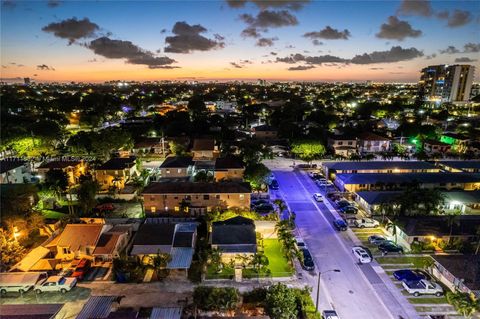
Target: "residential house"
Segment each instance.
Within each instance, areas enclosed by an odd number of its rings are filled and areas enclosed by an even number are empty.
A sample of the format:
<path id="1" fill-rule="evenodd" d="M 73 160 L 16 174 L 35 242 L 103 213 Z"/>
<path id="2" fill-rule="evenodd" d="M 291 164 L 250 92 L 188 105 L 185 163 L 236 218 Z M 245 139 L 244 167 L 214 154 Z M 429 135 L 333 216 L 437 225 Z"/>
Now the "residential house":
<path id="1" fill-rule="evenodd" d="M 231 208 L 238 208 L 249 209 L 251 189 L 249 183 L 239 182 L 214 182 L 210 183 L 206 182 L 152 182 L 143 190 L 144 206 L 146 211 L 152 213 L 183 214 L 188 213 L 192 215 L 202 214 L 214 208 L 224 209 Z"/>
<path id="2" fill-rule="evenodd" d="M 449 153 L 452 149 L 451 145 L 443 142 L 431 139 L 428 139 L 423 142 L 423 146 L 426 153 L 431 154 L 442 154 Z"/>
<path id="3" fill-rule="evenodd" d="M 339 156 L 348 157 L 354 154 L 357 154 L 357 141 L 356 137 L 345 135 L 334 135 L 329 137 L 327 143 L 328 148 L 332 150 L 334 154 Z"/>
<path id="4" fill-rule="evenodd" d="M 257 139 L 265 140 L 272 139 L 277 139 L 278 137 L 278 131 L 274 128 L 268 125 L 260 125 L 252 128 L 253 136 Z"/>
<path id="5" fill-rule="evenodd" d="M 242 181 L 245 169 L 244 165 L 240 159 L 233 157 L 225 157 L 221 158 L 217 158 L 215 162 L 214 177 L 215 181 L 229 180 L 234 181 Z"/>
<path id="6" fill-rule="evenodd" d="M 255 224 L 253 220 L 241 216 L 237 216 L 223 221 L 213 222 L 212 225 L 212 231 L 210 241 L 212 248 L 219 249 L 222 253 L 222 259 L 225 261 L 229 261 L 243 255 L 252 255 L 256 253 L 257 249 L 256 235 L 255 228 Z"/>
<path id="7" fill-rule="evenodd" d="M 131 156 L 129 157 L 119 157 L 113 158 L 102 164 L 95 170 L 95 178 L 100 185 L 102 190 L 107 190 L 113 187 L 120 190 L 124 188 L 126 183 L 140 174 L 137 169 L 136 161 L 136 157 Z"/>
<path id="8" fill-rule="evenodd" d="M 467 151 L 469 143 L 471 140 L 470 138 L 461 134 L 453 133 L 444 133 L 440 138 L 440 142 L 450 145 L 452 150 L 458 153 L 464 153 Z"/>
<path id="9" fill-rule="evenodd" d="M 27 162 L 22 160 L 14 159 L 4 159 L 0 161 L 0 184 L 15 184 L 26 183 L 31 182 L 31 177 L 32 179 L 30 168 Z"/>
<path id="10" fill-rule="evenodd" d="M 200 139 L 194 139 L 192 150 L 193 156 L 193 161 L 210 161 L 215 159 L 219 154 L 218 148 L 215 144 L 215 140 L 208 138 L 204 138 Z"/>
<path id="11" fill-rule="evenodd" d="M 194 167 L 194 162 L 192 157 L 173 156 L 168 156 L 160 166 L 160 172 L 162 178 L 186 178 L 192 176 Z"/>
<path id="12" fill-rule="evenodd" d="M 433 275 L 437 278 L 450 289 L 453 291 L 459 291 L 467 293 L 473 293 L 478 298 L 480 298 L 480 255 L 431 255 L 435 262 L 433 269 Z"/>
<path id="13" fill-rule="evenodd" d="M 93 253 L 104 229 L 105 225 L 101 224 L 67 224 L 61 234 L 55 238 L 45 246 L 55 252 L 55 258 L 68 261 L 77 258 L 84 258 L 93 259 Z"/>
<path id="14" fill-rule="evenodd" d="M 391 174 L 410 173 L 434 173 L 439 172 L 442 170 L 431 163 L 420 161 L 346 161 L 340 161 L 338 162 L 323 162 L 321 169 L 322 169 L 325 175 L 332 179 L 335 179 L 336 174 L 354 174 L 377 173 L 387 173 Z"/>
<path id="15" fill-rule="evenodd" d="M 133 154 L 138 155 L 147 155 L 151 154 L 156 155 L 165 155 L 168 149 L 168 145 L 164 139 L 155 137 L 143 137 L 138 139 L 137 139 L 132 150 Z"/>
<path id="16" fill-rule="evenodd" d="M 455 223 L 449 225 L 447 216 L 428 216 L 400 217 L 395 219 L 396 235 L 392 228 L 388 229 L 392 238 L 396 239 L 399 244 L 410 250 L 412 243 L 417 242 L 431 243 L 437 245 L 442 242 L 447 243 L 453 240 L 460 240 L 468 242 L 473 242 L 477 240 L 478 236 L 476 232 L 480 224 L 480 216 L 476 215 L 462 215 L 457 217 Z"/>
<path id="17" fill-rule="evenodd" d="M 84 161 L 80 160 L 53 160 L 42 163 L 37 169 L 38 173 L 41 179 L 45 178 L 47 172 L 51 170 L 61 170 L 66 173 L 68 178 L 68 182 L 70 186 L 75 185 L 79 182 L 80 176 L 86 174 L 88 169 L 87 165 Z"/>
<path id="18" fill-rule="evenodd" d="M 150 263 L 149 257 L 153 257 L 158 254 L 166 254 L 170 255 L 170 260 L 167 265 L 167 269 L 182 269 L 186 271 L 190 267 L 193 256 L 197 233 L 197 224 L 193 222 L 172 223 L 162 218 L 147 218 L 144 224 L 141 225 L 133 239 L 132 248 L 130 255 L 138 257 L 143 263 Z"/>
<path id="19" fill-rule="evenodd" d="M 387 173 L 341 174 L 336 174 L 334 184 L 338 187 L 340 191 L 348 191 L 353 192 L 373 190 L 379 191 L 384 190 L 399 190 L 404 189 L 410 185 L 417 184 L 422 188 L 439 188 L 445 190 L 480 190 L 480 174 L 440 172 L 438 173 L 413 173 L 395 174 Z"/>
<path id="20" fill-rule="evenodd" d="M 359 152 L 363 154 L 364 153 L 378 153 L 385 152 L 390 150 L 390 145 L 391 141 L 389 138 L 383 137 L 373 133 L 366 132 L 359 135 L 357 139 L 357 143 Z"/>
<path id="21" fill-rule="evenodd" d="M 107 261 L 111 261 L 115 258 L 118 258 L 123 250 L 125 249 L 131 237 L 132 233 L 132 225 L 116 225 L 107 231 L 101 234 L 93 252 L 93 256 L 96 260 Z"/>

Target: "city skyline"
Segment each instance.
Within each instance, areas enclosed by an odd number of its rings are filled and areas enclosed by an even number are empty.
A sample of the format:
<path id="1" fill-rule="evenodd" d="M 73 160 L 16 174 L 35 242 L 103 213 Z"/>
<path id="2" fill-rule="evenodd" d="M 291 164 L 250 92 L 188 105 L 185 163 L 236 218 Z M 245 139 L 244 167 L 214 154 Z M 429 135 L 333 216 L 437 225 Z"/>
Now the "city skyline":
<path id="1" fill-rule="evenodd" d="M 1 75 L 2 81 L 18 81 L 27 76 L 38 82 L 102 82 L 116 79 L 141 81 L 194 79 L 199 80 L 254 80 L 259 78 L 277 81 L 345 81 L 418 82 L 421 68 L 436 64 L 469 64 L 475 66 L 478 79 L 480 47 L 479 39 L 480 3 L 473 1 L 403 1 L 381 2 L 252 1 L 152 2 L 117 2 L 114 7 L 108 2 L 30 1 L 2 1 L 2 22 Z"/>

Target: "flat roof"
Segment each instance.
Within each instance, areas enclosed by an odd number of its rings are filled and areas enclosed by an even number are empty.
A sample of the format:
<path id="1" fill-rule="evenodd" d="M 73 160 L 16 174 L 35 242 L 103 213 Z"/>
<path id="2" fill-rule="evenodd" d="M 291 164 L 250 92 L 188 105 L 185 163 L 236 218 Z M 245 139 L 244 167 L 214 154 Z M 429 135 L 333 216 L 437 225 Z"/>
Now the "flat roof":
<path id="1" fill-rule="evenodd" d="M 192 157 L 171 156 L 169 158 L 168 156 L 160 166 L 160 168 L 185 168 L 193 165 L 194 163 L 192 159 Z"/>
<path id="2" fill-rule="evenodd" d="M 375 205 L 385 203 L 387 203 L 403 193 L 400 191 L 360 191 L 355 193 L 370 205 Z M 445 201 L 448 202 L 458 201 L 464 204 L 473 204 L 480 203 L 480 191 L 447 191 L 442 193 L 445 197 Z"/>
<path id="3" fill-rule="evenodd" d="M 323 165 L 329 169 L 334 170 L 359 170 L 382 169 L 438 169 L 434 164 L 422 161 L 341 161 L 337 162 L 324 162 Z"/>
<path id="4" fill-rule="evenodd" d="M 439 161 L 440 164 L 450 167 L 460 169 L 480 169 L 480 161 L 476 160 L 477 161 L 472 161 L 466 160 L 468 161 Z"/>
<path id="5" fill-rule="evenodd" d="M 426 216 L 404 217 L 399 217 L 395 220 L 397 225 L 403 230 L 403 232 L 409 236 L 437 236 L 435 237 L 448 236 L 450 233 L 454 236 L 475 236 L 478 226 L 480 226 L 480 215 L 461 215 L 456 217 L 456 222 L 451 229 L 448 223 L 448 216 Z"/>
<path id="6" fill-rule="evenodd" d="M 480 255 L 432 255 L 432 257 L 439 263 L 449 272 L 458 279 L 462 279 L 465 286 L 472 290 L 480 290 Z"/>
<path id="7" fill-rule="evenodd" d="M 201 182 L 152 182 L 144 189 L 143 194 L 205 194 L 228 193 L 251 193 L 251 188 L 249 183 L 243 182 L 219 182 L 215 183 Z"/>
<path id="8" fill-rule="evenodd" d="M 414 182 L 431 184 L 442 183 L 476 183 L 480 182 L 480 174 L 466 173 L 458 173 L 440 172 L 438 173 L 403 173 L 399 174 L 379 173 L 348 174 L 337 174 L 335 178 L 346 184 L 365 184 L 388 183 L 400 184 L 403 183 L 412 183 Z"/>

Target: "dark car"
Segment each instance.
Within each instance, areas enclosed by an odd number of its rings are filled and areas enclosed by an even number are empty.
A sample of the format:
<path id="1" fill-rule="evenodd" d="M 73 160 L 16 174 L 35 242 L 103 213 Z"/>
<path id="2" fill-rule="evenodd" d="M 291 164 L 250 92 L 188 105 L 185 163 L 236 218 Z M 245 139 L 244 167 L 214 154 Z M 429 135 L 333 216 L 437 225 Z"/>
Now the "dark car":
<path id="1" fill-rule="evenodd" d="M 313 259 L 308 249 L 302 249 L 301 251 L 303 255 L 303 262 L 302 267 L 306 270 L 314 270 L 315 266 L 313 260 Z"/>
<path id="2" fill-rule="evenodd" d="M 357 208 L 353 206 L 345 206 L 339 209 L 340 211 L 341 212 L 345 214 L 357 214 L 358 212 L 358 208 Z"/>
<path id="3" fill-rule="evenodd" d="M 258 200 L 253 200 L 251 203 L 251 207 L 260 206 L 258 205 L 266 204 L 270 204 L 270 201 L 265 199 L 256 199 Z"/>
<path id="4" fill-rule="evenodd" d="M 272 180 L 269 186 L 270 188 L 270 189 L 274 190 L 278 190 L 279 188 L 279 184 L 277 180 Z"/>
<path id="5" fill-rule="evenodd" d="M 254 207 L 255 212 L 259 213 L 260 214 L 266 214 L 274 212 L 274 206 L 268 203 L 266 204 L 262 204 Z"/>
<path id="6" fill-rule="evenodd" d="M 389 253 L 399 253 L 399 254 L 403 253 L 403 249 L 402 247 L 391 242 L 386 242 L 388 243 L 383 243 L 378 246 L 379 250 L 381 251 L 383 255 L 385 255 Z"/>
<path id="7" fill-rule="evenodd" d="M 407 269 L 401 269 L 403 270 L 398 270 L 393 272 L 393 275 L 397 280 L 402 281 L 418 281 L 422 279 L 427 279 L 424 273 L 423 273 L 419 271 Z"/>
<path id="8" fill-rule="evenodd" d="M 346 231 L 348 227 L 347 223 L 342 219 L 337 219 L 333 221 L 333 226 L 339 231 Z"/>
<path id="9" fill-rule="evenodd" d="M 78 280 L 82 280 L 90 268 L 91 266 L 91 261 L 87 259 L 81 259 L 79 263 L 76 266 L 71 276 L 80 279 Z"/>

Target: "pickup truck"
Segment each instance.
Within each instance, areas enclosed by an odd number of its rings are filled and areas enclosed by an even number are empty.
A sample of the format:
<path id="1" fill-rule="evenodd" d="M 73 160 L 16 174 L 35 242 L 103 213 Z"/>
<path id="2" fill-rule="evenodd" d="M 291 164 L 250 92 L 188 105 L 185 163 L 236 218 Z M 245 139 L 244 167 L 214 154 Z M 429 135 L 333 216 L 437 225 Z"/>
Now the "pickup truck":
<path id="1" fill-rule="evenodd" d="M 3 295 L 9 292 L 15 292 L 24 293 L 32 288 L 40 281 L 48 277 L 47 273 L 43 272 L 6 272 L 4 273 L 0 273 L 0 291 L 2 295 Z"/>
<path id="2" fill-rule="evenodd" d="M 62 293 L 66 293 L 66 292 L 71 290 L 77 283 L 77 279 L 72 277 L 55 276 L 51 276 L 43 281 L 36 285 L 35 286 L 34 291 L 38 294 L 45 292 L 52 292 L 58 291 Z"/>
<path id="3" fill-rule="evenodd" d="M 414 296 L 427 295 L 432 295 L 439 296 L 443 295 L 443 289 L 439 284 L 431 282 L 427 280 L 423 279 L 422 279 L 418 281 L 416 281 L 402 282 L 403 287 L 405 288 L 407 292 L 414 295 Z"/>

